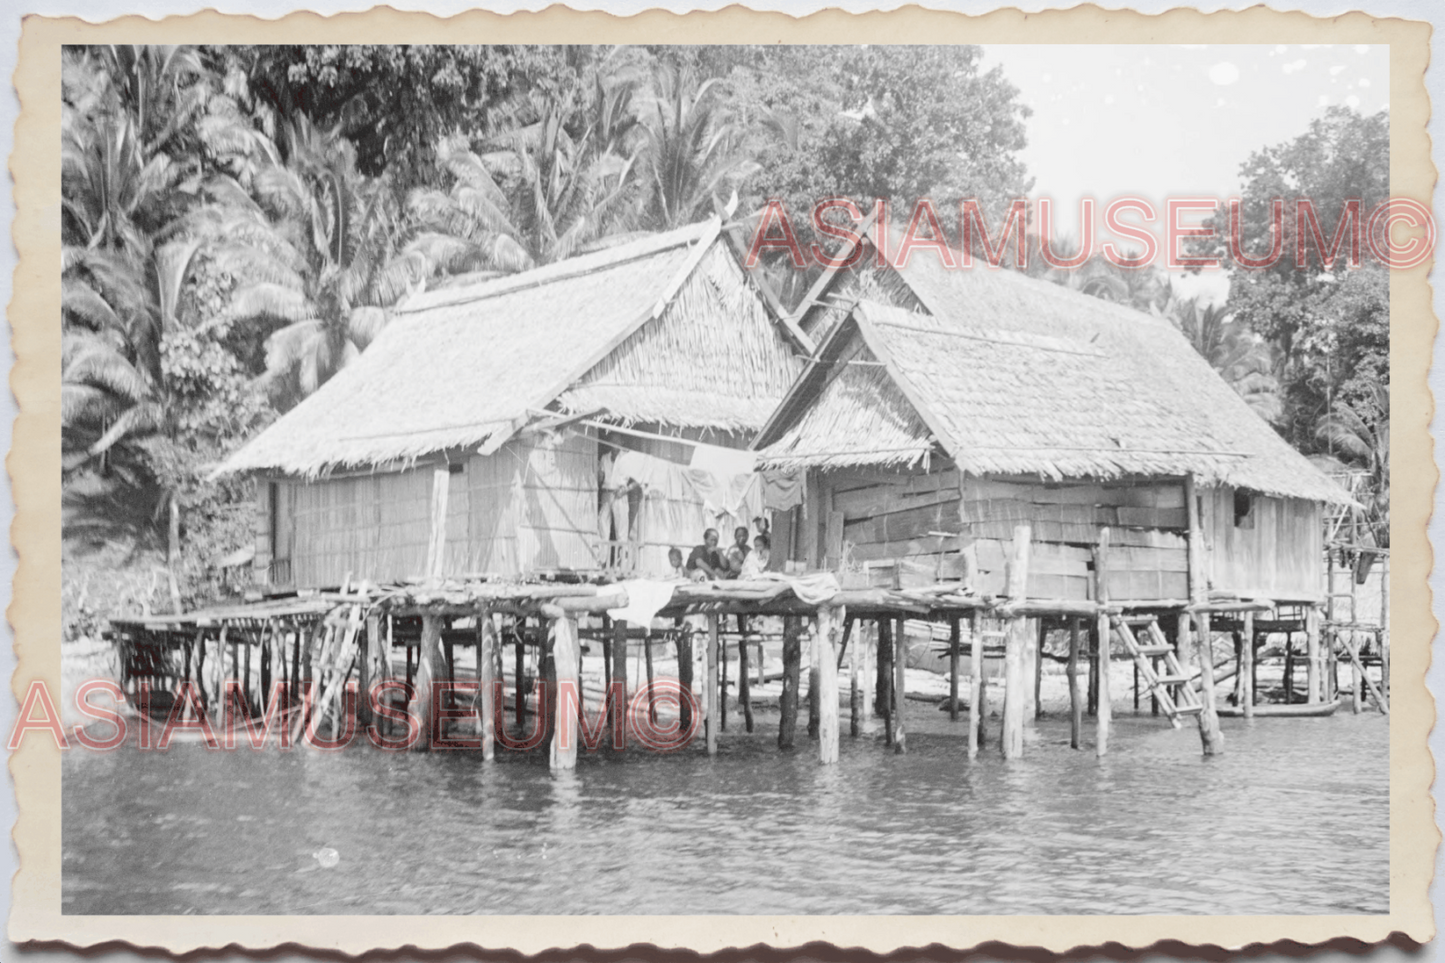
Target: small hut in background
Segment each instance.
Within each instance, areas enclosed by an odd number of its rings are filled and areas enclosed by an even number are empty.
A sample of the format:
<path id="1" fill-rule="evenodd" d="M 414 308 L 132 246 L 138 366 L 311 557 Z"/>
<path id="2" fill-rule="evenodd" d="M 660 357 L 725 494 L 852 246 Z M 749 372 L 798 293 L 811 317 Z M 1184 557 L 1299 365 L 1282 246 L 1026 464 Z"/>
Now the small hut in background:
<path id="1" fill-rule="evenodd" d="M 563 570 L 664 571 L 668 546 L 695 544 L 704 527 L 746 523 L 762 511 L 760 484 L 747 458 L 729 460 L 728 451 L 744 448 L 799 373 L 798 346 L 752 288 L 714 220 L 517 274 L 412 296 L 361 357 L 226 461 L 220 470 L 260 475 L 256 567 L 263 581 L 279 587 L 337 586 L 347 580 L 398 581 L 422 575 L 492 574 L 520 576 Z"/>

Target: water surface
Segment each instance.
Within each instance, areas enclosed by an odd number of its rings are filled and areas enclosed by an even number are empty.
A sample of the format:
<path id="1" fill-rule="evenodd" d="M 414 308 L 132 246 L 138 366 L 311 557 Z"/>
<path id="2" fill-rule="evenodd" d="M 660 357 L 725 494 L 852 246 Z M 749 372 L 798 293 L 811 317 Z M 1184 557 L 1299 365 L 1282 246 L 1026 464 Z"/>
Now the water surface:
<path id="1" fill-rule="evenodd" d="M 1075 913 L 1342 914 L 1388 912 L 1388 722 L 1374 713 L 1318 719 L 1224 720 L 1225 755 L 1203 760 L 1193 725 L 1178 732 L 1149 716 L 1118 716 L 1109 757 L 1068 749 L 1067 722 L 1045 720 L 1025 759 L 1005 764 L 993 746 L 969 763 L 962 728 L 929 706 L 909 703 L 909 753 L 899 757 L 869 737 L 843 735 L 840 764 L 822 768 L 810 743 L 789 754 L 775 748 L 776 714 L 760 713 L 758 734 L 725 733 L 717 759 L 693 749 L 673 755 L 583 753 L 576 773 L 552 775 L 542 754 L 483 763 L 479 753 L 394 754 L 359 745 L 342 752 L 212 752 L 192 743 L 157 752 L 67 753 L 63 766 L 63 910 L 79 914 L 977 914 Z M 333 848 L 340 861 L 325 869 L 314 853 Z"/>

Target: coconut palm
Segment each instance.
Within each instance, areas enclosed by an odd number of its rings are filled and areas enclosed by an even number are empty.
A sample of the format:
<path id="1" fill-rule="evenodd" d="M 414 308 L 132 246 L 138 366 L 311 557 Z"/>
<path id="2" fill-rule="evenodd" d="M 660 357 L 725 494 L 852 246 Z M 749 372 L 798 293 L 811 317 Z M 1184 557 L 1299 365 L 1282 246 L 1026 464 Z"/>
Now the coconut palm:
<path id="1" fill-rule="evenodd" d="M 166 327 L 174 323 L 177 299 L 195 245 L 171 236 L 169 226 L 184 165 L 165 152 L 147 148 L 140 121 L 128 104 L 123 83 L 113 83 L 106 70 L 83 53 L 67 53 L 63 68 L 68 99 L 62 111 L 62 365 L 63 421 L 72 463 L 84 462 L 86 455 L 100 455 L 125 438 L 154 431 L 163 425 L 164 406 L 159 403 L 160 345 Z"/>
<path id="2" fill-rule="evenodd" d="M 683 226 L 711 213 L 716 198 L 729 194 L 731 187 L 759 168 L 744 146 L 743 130 L 732 115 L 723 80 L 713 78 L 699 84 L 690 73 L 670 66 L 656 72 L 650 103 L 643 108 L 645 145 L 639 159 L 649 188 L 643 211 L 645 222 L 652 229 L 668 229 Z"/>
<path id="3" fill-rule="evenodd" d="M 259 323 L 272 330 L 266 341 L 266 370 L 260 384 L 280 407 L 288 407 L 314 391 L 370 343 L 387 321 L 386 308 L 426 276 L 415 259 L 396 258 L 396 240 L 402 233 L 401 215 L 386 184 L 357 174 L 353 147 L 334 131 L 320 131 L 299 115 L 286 124 L 282 143 L 269 164 L 255 173 L 252 188 L 257 200 L 248 201 L 237 182 L 214 178 L 207 186 L 211 202 L 187 220 L 187 231 L 205 241 L 205 251 L 219 269 L 237 278 L 226 313 L 215 323 Z"/>
<path id="4" fill-rule="evenodd" d="M 1222 305 L 1200 303 L 1198 298 L 1178 299 L 1171 295 L 1162 308 L 1156 307 L 1154 313 L 1164 316 L 1182 333 L 1195 349 L 1244 400 L 1259 416 L 1272 423 L 1277 423 L 1284 415 L 1279 383 L 1274 373 L 1274 353 L 1270 344 L 1235 320 Z"/>
<path id="5" fill-rule="evenodd" d="M 424 189 L 413 192 L 408 204 L 420 227 L 402 255 L 439 273 L 487 272 L 510 273 L 571 256 L 590 245 L 632 230 L 637 220 L 629 209 L 634 197 L 633 159 L 628 153 L 637 123 L 633 108 L 637 78 L 608 76 L 604 65 L 595 73 L 587 95 L 529 93 L 510 106 L 510 127 L 486 141 L 482 153 L 474 151 L 468 138 L 458 134 L 438 146 L 438 158 L 454 179 L 450 190 Z"/>

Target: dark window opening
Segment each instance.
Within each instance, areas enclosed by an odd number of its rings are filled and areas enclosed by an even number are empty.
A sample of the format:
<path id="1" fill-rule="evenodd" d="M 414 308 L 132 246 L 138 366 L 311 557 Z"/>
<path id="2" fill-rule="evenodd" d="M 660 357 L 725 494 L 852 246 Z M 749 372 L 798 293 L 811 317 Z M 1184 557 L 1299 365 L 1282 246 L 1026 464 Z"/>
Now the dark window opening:
<path id="1" fill-rule="evenodd" d="M 1234 503 L 1234 524 L 1236 528 L 1253 529 L 1254 521 L 1252 512 L 1254 505 L 1254 500 L 1250 492 L 1242 490 L 1236 490 L 1233 497 Z"/>
<path id="2" fill-rule="evenodd" d="M 464 462 L 457 462 L 455 463 L 449 463 L 448 468 L 449 474 L 460 474 L 464 472 Z"/>

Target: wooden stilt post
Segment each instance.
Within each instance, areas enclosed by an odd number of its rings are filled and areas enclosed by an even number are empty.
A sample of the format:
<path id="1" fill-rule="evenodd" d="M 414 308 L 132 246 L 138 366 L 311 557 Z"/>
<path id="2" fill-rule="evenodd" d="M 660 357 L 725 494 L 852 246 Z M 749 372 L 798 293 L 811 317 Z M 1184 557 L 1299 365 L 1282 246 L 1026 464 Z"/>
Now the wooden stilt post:
<path id="1" fill-rule="evenodd" d="M 720 677 L 717 702 L 719 718 L 719 730 L 724 733 L 727 729 L 728 703 L 729 663 L 726 640 L 719 635 L 719 649 Z"/>
<path id="2" fill-rule="evenodd" d="M 808 677 L 807 703 L 808 707 L 808 735 L 810 739 L 818 739 L 820 730 L 821 672 L 818 659 L 821 655 L 821 648 L 815 644 L 810 647 L 810 663 Z M 820 624 L 815 614 L 812 627 L 815 636 Z"/>
<path id="3" fill-rule="evenodd" d="M 649 722 L 655 726 L 657 722 L 655 687 L 654 654 L 652 647 L 653 639 L 649 634 L 643 641 L 648 699 L 648 712 Z"/>
<path id="4" fill-rule="evenodd" d="M 955 615 L 950 618 L 949 627 L 950 631 L 949 654 L 949 712 L 950 720 L 954 722 L 958 721 L 960 709 L 959 704 L 959 679 L 961 648 L 961 630 L 959 617 Z"/>
<path id="5" fill-rule="evenodd" d="M 249 713 L 255 714 L 255 701 L 253 697 L 252 682 L 252 652 L 254 647 L 252 638 L 248 633 L 244 639 L 244 663 L 242 692 L 244 693 L 244 699 Z"/>
<path id="6" fill-rule="evenodd" d="M 1357 714 L 1362 711 L 1364 699 L 1364 680 L 1363 667 L 1358 658 L 1358 637 L 1354 630 L 1350 629 L 1342 638 L 1348 639 L 1345 643 L 1347 652 L 1351 654 L 1352 692 L 1352 713 Z"/>
<path id="7" fill-rule="evenodd" d="M 1097 680 L 1098 682 L 1097 663 L 1098 653 L 1097 620 L 1093 620 L 1087 629 L 1085 654 L 1088 664 L 1087 697 L 1087 714 L 1093 716 L 1097 714 L 1098 691 Z"/>
<path id="8" fill-rule="evenodd" d="M 1307 703 L 1318 703 L 1324 701 L 1322 693 L 1323 685 L 1323 675 L 1320 645 L 1319 616 L 1317 609 L 1311 605 L 1305 610 L 1305 622 L 1307 642 Z"/>
<path id="9" fill-rule="evenodd" d="M 1033 676 L 1033 681 L 1030 704 L 1031 710 L 1026 717 L 1026 728 L 1034 728 L 1033 722 L 1042 717 L 1041 699 L 1042 669 L 1044 654 L 1045 624 L 1044 619 L 1031 619 L 1029 654 Z"/>
<path id="10" fill-rule="evenodd" d="M 874 706 L 874 685 L 873 662 L 876 658 L 876 626 L 859 618 L 856 628 L 858 638 L 853 650 L 852 658 L 858 661 L 860 734 L 871 731 Z"/>
<path id="11" fill-rule="evenodd" d="M 1243 633 L 1239 674 L 1241 679 L 1240 698 L 1244 718 L 1252 718 L 1254 714 L 1255 697 L 1254 684 L 1255 677 L 1254 662 L 1255 635 L 1254 628 L 1254 613 L 1246 610 L 1243 614 Z"/>
<path id="12" fill-rule="evenodd" d="M 895 715 L 893 708 L 893 661 L 894 653 L 892 637 L 893 622 L 891 618 L 881 616 L 877 621 L 877 659 L 876 710 L 885 722 L 885 746 L 892 746 L 894 741 Z"/>
<path id="13" fill-rule="evenodd" d="M 615 732 L 619 724 L 616 717 L 625 716 L 628 698 L 627 651 L 628 645 L 627 622 L 623 620 L 612 620 L 612 644 L 611 687 L 609 694 L 616 692 L 616 697 L 610 704 L 611 708 L 607 715 L 607 732 Z"/>
<path id="14" fill-rule="evenodd" d="M 720 641 L 719 618 L 718 614 L 711 614 L 707 617 L 709 629 L 706 668 L 706 739 L 707 751 L 710 756 L 717 753 L 720 703 L 718 665 Z"/>
<path id="15" fill-rule="evenodd" d="M 1101 757 L 1107 754 L 1112 718 L 1111 663 L 1111 617 L 1107 610 L 1110 598 L 1110 586 L 1108 574 L 1111 533 L 1109 527 L 1102 527 L 1094 556 L 1096 584 L 1096 599 L 1100 606 L 1097 622 L 1098 651 L 1097 664 L 1096 754 Z"/>
<path id="16" fill-rule="evenodd" d="M 1080 641 L 1080 620 L 1076 617 L 1070 619 L 1069 650 L 1067 668 L 1070 697 L 1070 722 L 1071 748 L 1077 749 L 1081 747 L 1083 716 L 1083 704 L 1078 676 L 1078 661 Z"/>
<path id="17" fill-rule="evenodd" d="M 1223 751 L 1223 742 L 1215 707 L 1212 639 L 1209 612 L 1198 612 L 1194 623 L 1197 627 L 1196 652 L 1199 659 L 1202 709 L 1198 715 L 1198 724 L 1204 755 L 1213 755 Z M 1195 477 L 1191 474 L 1185 476 L 1184 482 L 1187 524 L 1187 573 L 1190 601 L 1197 607 L 1207 602 L 1209 585 L 1205 564 L 1203 532 L 1200 515 L 1200 499 L 1197 494 Z M 1181 619 L 1181 645 L 1183 641 L 1183 633 L 1189 622 Z M 1181 659 L 1181 665 L 1188 664 Z"/>
<path id="18" fill-rule="evenodd" d="M 904 619 L 900 616 L 896 622 L 894 635 L 892 705 L 894 740 L 893 745 L 896 753 L 901 754 L 906 753 L 906 733 L 904 724 L 906 692 L 907 645 Z"/>
<path id="19" fill-rule="evenodd" d="M 497 707 L 494 700 L 499 691 L 494 683 L 498 680 L 501 656 L 497 629 L 490 611 L 483 608 L 476 615 L 477 647 L 477 668 L 479 692 L 481 746 L 483 761 L 493 761 L 495 752 Z"/>
<path id="20" fill-rule="evenodd" d="M 1285 705 L 1295 702 L 1295 632 L 1285 632 L 1285 678 Z"/>
<path id="21" fill-rule="evenodd" d="M 801 647 L 798 616 L 784 616 L 782 657 L 783 665 L 782 692 L 780 699 L 780 724 L 778 742 L 779 749 L 792 749 L 795 743 L 800 679 Z"/>
<path id="22" fill-rule="evenodd" d="M 373 719 L 370 696 L 371 687 L 377 680 L 374 673 L 374 655 L 380 647 L 380 631 L 381 617 L 379 611 L 373 609 L 366 614 L 365 635 L 358 654 L 358 707 L 357 712 L 358 724 L 363 727 L 371 724 Z"/>
<path id="23" fill-rule="evenodd" d="M 514 682 L 515 686 L 514 709 L 516 724 L 519 728 L 525 727 L 527 707 L 525 668 L 525 633 L 527 628 L 525 619 L 520 619 L 514 626 Z"/>
<path id="24" fill-rule="evenodd" d="M 971 613 L 970 622 L 971 635 L 970 644 L 970 694 L 968 750 L 970 760 L 976 758 L 984 734 L 985 720 L 984 694 L 986 690 L 986 681 L 984 673 L 984 661 L 981 614 L 976 609 Z"/>
<path id="25" fill-rule="evenodd" d="M 1199 727 L 1204 756 L 1220 755 L 1223 750 L 1223 737 L 1220 731 L 1215 703 L 1214 678 L 1210 616 L 1209 612 L 1199 612 L 1196 616 L 1198 627 L 1197 643 L 1203 708 L 1200 714 Z"/>
<path id="26" fill-rule="evenodd" d="M 686 627 L 677 635 L 676 652 L 680 687 L 686 692 L 692 693 L 694 684 L 692 632 Z M 693 725 L 691 701 L 685 700 L 679 710 L 679 718 L 682 731 L 689 731 Z"/>
<path id="27" fill-rule="evenodd" d="M 554 677 L 556 696 L 547 700 L 555 706 L 549 760 L 552 771 L 574 770 L 576 766 L 578 737 L 578 710 L 581 700 L 581 684 L 579 668 L 580 645 L 578 639 L 578 626 L 576 618 L 569 614 L 555 620 L 552 653 L 552 672 Z M 561 695 L 568 690 L 575 696 L 575 701 Z"/>
<path id="28" fill-rule="evenodd" d="M 1001 751 L 1005 759 L 1013 759 L 1022 756 L 1024 722 L 1027 699 L 1025 693 L 1030 623 L 1028 619 L 1011 615 L 1006 621 L 1005 688 Z M 1031 525 L 1019 525 L 1014 528 L 1012 552 L 1007 571 L 1007 595 L 1010 601 L 1022 601 L 1027 596 L 1027 581 L 1031 547 Z"/>
<path id="29" fill-rule="evenodd" d="M 422 619 L 422 629 L 415 685 L 414 712 L 417 717 L 421 734 L 414 746 L 419 752 L 431 749 L 435 727 L 435 708 L 433 704 L 433 683 L 441 680 L 442 674 L 440 643 L 442 631 L 442 617 L 435 615 L 425 615 Z"/>
<path id="30" fill-rule="evenodd" d="M 861 735 L 864 706 L 862 656 L 866 649 L 862 628 L 857 626 L 858 636 L 848 654 L 850 677 L 850 736 L 856 738 Z M 853 618 L 848 618 L 845 623 L 845 648 L 847 644 L 846 637 L 851 629 L 855 628 Z"/>
<path id="31" fill-rule="evenodd" d="M 750 627 L 746 617 L 739 616 L 738 673 L 738 700 L 743 716 L 745 731 L 751 734 L 754 730 L 754 720 L 751 702 L 751 688 L 748 628 Z"/>
<path id="32" fill-rule="evenodd" d="M 830 605 L 819 606 L 815 619 L 814 648 L 814 662 L 818 676 L 819 731 L 819 761 L 825 765 L 837 763 L 839 755 L 839 699 L 837 669 L 837 641 L 839 622 L 842 611 Z"/>

